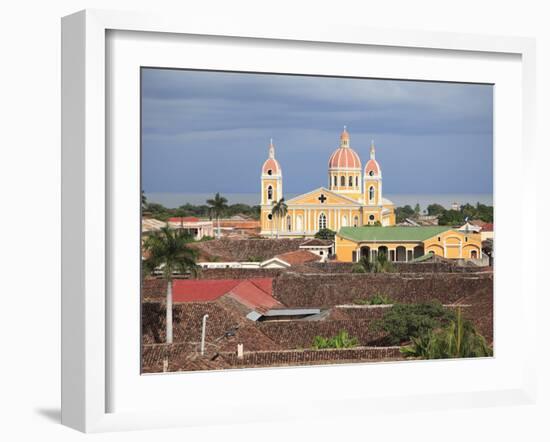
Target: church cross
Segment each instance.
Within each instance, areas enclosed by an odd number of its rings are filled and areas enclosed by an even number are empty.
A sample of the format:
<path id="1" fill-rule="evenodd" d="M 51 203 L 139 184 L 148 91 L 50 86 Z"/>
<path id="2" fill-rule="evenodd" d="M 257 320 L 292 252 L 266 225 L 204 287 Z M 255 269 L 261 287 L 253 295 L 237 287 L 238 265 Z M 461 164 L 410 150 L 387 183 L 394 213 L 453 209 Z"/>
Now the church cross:
<path id="1" fill-rule="evenodd" d="M 327 199 L 324 194 L 321 194 L 318 198 L 318 200 L 322 203 L 324 203 Z"/>

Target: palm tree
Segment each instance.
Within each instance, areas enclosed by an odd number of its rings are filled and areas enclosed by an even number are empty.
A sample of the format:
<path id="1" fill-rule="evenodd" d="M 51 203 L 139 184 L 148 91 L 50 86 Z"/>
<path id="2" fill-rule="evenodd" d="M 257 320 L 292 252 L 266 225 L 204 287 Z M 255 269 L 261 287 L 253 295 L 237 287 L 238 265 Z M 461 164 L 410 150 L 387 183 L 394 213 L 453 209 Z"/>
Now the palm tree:
<path id="1" fill-rule="evenodd" d="M 227 199 L 223 197 L 218 193 L 216 193 L 213 199 L 210 199 L 206 201 L 209 206 L 212 213 L 217 220 L 217 237 L 220 238 L 220 220 L 219 222 L 220 217 L 224 212 L 227 208 Z"/>
<path id="2" fill-rule="evenodd" d="M 174 272 L 184 273 L 188 271 L 195 273 L 197 269 L 196 260 L 198 254 L 196 250 L 189 247 L 188 243 L 192 241 L 192 238 L 186 231 L 171 229 L 167 225 L 147 238 L 144 243 L 144 247 L 147 257 L 143 263 L 145 272 L 153 273 L 155 269 L 162 269 L 163 278 L 167 281 L 166 300 L 166 343 L 170 345 L 173 341 L 172 300 L 173 276 Z"/>
<path id="3" fill-rule="evenodd" d="M 493 356 L 493 349 L 488 345 L 484 337 L 477 332 L 472 322 L 464 320 L 460 307 L 456 314 L 455 320 L 451 321 L 447 327 L 437 331 L 431 331 L 426 334 L 416 337 L 411 337 L 411 345 L 403 347 L 401 351 L 405 356 L 427 359 L 459 358 L 482 357 Z"/>
<path id="4" fill-rule="evenodd" d="M 280 200 L 273 205 L 271 213 L 273 217 L 275 217 L 277 221 L 276 222 L 276 226 L 277 238 L 279 238 L 279 229 L 280 219 L 285 217 L 288 211 L 288 209 L 286 203 L 284 202 L 284 198 L 281 198 Z"/>

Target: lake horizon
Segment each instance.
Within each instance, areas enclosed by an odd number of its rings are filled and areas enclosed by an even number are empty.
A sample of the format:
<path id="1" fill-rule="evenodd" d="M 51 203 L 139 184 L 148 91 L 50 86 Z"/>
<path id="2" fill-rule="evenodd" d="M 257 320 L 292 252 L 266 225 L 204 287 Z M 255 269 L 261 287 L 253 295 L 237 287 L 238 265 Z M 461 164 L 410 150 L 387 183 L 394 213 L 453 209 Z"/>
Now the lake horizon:
<path id="1" fill-rule="evenodd" d="M 457 203 L 459 206 L 468 203 L 474 205 L 478 203 L 493 206 L 493 193 L 459 193 L 405 194 L 393 194 L 389 193 L 384 195 L 398 207 L 409 205 L 413 207 L 418 203 L 423 211 L 430 204 L 439 204 L 450 210 L 452 203 Z M 206 193 L 166 192 L 145 192 L 147 202 L 161 204 L 168 208 L 177 208 L 185 204 L 198 205 L 206 204 L 206 200 L 213 198 L 214 193 Z M 228 199 L 228 204 L 235 204 L 260 205 L 259 201 L 260 197 L 259 193 L 221 193 L 222 196 Z M 301 193 L 290 193 L 285 196 L 287 200 L 299 195 Z"/>

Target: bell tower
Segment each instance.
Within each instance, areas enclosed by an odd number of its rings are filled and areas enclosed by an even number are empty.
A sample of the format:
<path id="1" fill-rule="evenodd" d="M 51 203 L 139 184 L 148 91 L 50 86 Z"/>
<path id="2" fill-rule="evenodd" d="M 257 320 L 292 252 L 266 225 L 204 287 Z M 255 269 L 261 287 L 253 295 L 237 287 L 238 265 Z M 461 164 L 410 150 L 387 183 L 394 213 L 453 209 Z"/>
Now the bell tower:
<path id="1" fill-rule="evenodd" d="M 370 154 L 370 160 L 366 163 L 363 180 L 364 184 L 364 203 L 368 206 L 378 206 L 382 204 L 382 176 L 381 169 L 375 158 L 375 148 L 374 141 L 371 141 Z"/>
<path id="2" fill-rule="evenodd" d="M 263 163 L 261 179 L 262 190 L 261 205 L 270 205 L 278 201 L 283 197 L 282 182 L 282 171 L 278 162 L 275 158 L 275 147 L 271 138 L 268 150 L 268 159 Z"/>

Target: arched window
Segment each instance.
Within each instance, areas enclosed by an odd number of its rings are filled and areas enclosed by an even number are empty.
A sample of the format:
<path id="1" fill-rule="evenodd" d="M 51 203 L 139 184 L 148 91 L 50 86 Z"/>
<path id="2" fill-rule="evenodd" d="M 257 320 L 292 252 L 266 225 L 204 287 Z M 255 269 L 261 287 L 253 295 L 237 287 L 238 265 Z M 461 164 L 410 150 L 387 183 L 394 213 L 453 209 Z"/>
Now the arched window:
<path id="1" fill-rule="evenodd" d="M 341 186 L 345 186 L 345 176 L 341 176 L 341 178 L 340 182 Z"/>
<path id="2" fill-rule="evenodd" d="M 267 192 L 268 200 L 271 200 L 273 197 L 273 189 L 271 185 L 269 185 L 267 189 Z"/>
<path id="3" fill-rule="evenodd" d="M 343 216 L 342 221 L 342 227 L 346 227 L 348 225 L 348 221 L 346 216 Z"/>
<path id="4" fill-rule="evenodd" d="M 326 217 L 324 213 L 321 213 L 319 217 L 319 230 L 328 228 L 327 227 L 327 221 Z"/>
<path id="5" fill-rule="evenodd" d="M 355 179 L 355 186 L 358 187 L 359 187 L 358 176 L 356 176 Z"/>
<path id="6" fill-rule="evenodd" d="M 354 219 L 354 227 L 357 227 L 358 225 L 358 216 L 355 216 Z"/>
<path id="7" fill-rule="evenodd" d="M 372 201 L 374 200 L 375 192 L 375 190 L 373 186 L 372 185 L 369 189 L 369 200 Z"/>
<path id="8" fill-rule="evenodd" d="M 349 185 L 349 187 L 353 187 L 353 177 L 351 176 L 349 176 L 349 181 L 348 179 Z"/>
<path id="9" fill-rule="evenodd" d="M 292 221 L 290 216 L 287 216 L 286 221 L 287 219 L 287 230 L 290 231 L 292 230 Z"/>
<path id="10" fill-rule="evenodd" d="M 267 172 L 268 175 L 272 175 L 272 171 L 270 168 Z"/>
<path id="11" fill-rule="evenodd" d="M 338 184 L 337 180 L 337 176 L 336 175 L 332 178 L 335 178 L 333 179 L 334 183 L 335 188 Z"/>

